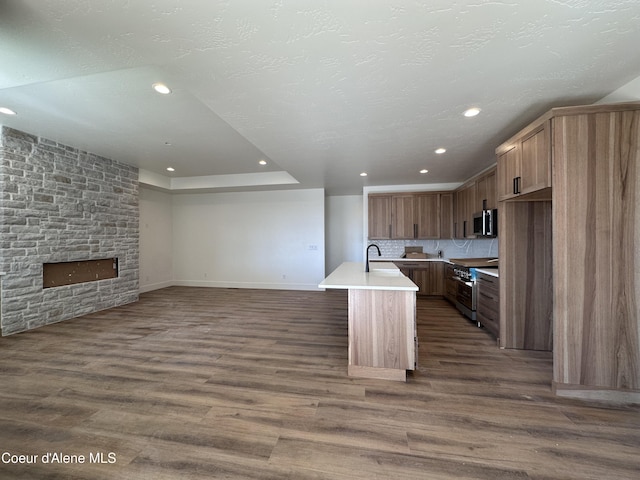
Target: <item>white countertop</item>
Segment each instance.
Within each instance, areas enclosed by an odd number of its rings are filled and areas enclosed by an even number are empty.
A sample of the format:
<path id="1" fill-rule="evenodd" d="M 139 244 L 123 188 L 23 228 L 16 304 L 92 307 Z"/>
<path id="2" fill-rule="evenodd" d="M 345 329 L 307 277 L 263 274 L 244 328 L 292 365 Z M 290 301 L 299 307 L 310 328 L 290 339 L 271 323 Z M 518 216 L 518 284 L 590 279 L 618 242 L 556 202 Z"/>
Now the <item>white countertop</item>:
<path id="1" fill-rule="evenodd" d="M 499 269 L 497 268 L 476 268 L 476 272 L 477 272 L 496 277 L 500 278 L 499 277 Z"/>
<path id="2" fill-rule="evenodd" d="M 348 289 L 381 290 L 418 291 L 418 286 L 401 273 L 396 265 L 388 261 L 386 262 L 377 262 L 373 265 L 370 264 L 370 272 L 365 272 L 365 267 L 364 263 L 356 262 L 344 262 L 318 285 L 322 288 Z"/>
<path id="3" fill-rule="evenodd" d="M 417 258 L 395 257 L 372 257 L 368 260 L 371 262 L 432 262 L 447 262 L 450 260 L 443 258 L 439 257 Z"/>

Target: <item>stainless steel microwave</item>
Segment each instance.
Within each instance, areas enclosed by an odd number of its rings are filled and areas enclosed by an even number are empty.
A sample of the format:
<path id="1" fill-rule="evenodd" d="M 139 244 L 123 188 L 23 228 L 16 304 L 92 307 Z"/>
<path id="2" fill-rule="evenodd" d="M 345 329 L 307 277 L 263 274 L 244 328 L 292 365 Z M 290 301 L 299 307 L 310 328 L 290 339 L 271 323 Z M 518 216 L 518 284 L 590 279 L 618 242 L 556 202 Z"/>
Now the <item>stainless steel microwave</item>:
<path id="1" fill-rule="evenodd" d="M 497 209 L 490 209 L 488 210 L 484 210 L 473 215 L 473 232 L 476 237 L 497 237 Z"/>

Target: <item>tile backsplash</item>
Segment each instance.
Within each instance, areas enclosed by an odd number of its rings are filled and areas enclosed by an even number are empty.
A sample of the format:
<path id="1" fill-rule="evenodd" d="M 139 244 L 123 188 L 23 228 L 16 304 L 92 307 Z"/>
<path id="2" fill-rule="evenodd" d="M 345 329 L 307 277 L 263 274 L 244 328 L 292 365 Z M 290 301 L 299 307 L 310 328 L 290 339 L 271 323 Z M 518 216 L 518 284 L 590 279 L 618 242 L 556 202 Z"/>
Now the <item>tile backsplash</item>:
<path id="1" fill-rule="evenodd" d="M 480 239 L 458 240 L 453 239 L 443 240 L 379 240 L 369 241 L 366 245 L 375 244 L 381 249 L 382 257 L 393 258 L 399 258 L 404 252 L 404 246 L 423 246 L 423 252 L 432 255 L 436 255 L 441 249 L 443 258 L 497 257 L 498 257 L 498 238 L 492 238 L 490 239 Z M 375 248 L 369 253 L 375 257 Z"/>

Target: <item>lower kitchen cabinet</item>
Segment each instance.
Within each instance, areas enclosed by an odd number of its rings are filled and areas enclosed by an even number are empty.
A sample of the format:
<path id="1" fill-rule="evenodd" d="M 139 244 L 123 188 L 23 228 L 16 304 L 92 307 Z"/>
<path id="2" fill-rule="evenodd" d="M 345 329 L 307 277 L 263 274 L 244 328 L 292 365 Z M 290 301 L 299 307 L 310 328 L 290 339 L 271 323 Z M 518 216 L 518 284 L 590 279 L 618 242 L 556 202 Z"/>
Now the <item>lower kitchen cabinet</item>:
<path id="1" fill-rule="evenodd" d="M 499 312 L 500 308 L 499 301 L 499 278 L 478 271 L 477 280 L 477 307 L 476 316 L 477 322 L 481 324 L 497 338 L 499 338 Z"/>
<path id="2" fill-rule="evenodd" d="M 395 263 L 404 275 L 405 275 L 419 287 L 418 295 L 442 296 L 444 293 L 444 264 L 440 261 L 396 261 Z"/>
<path id="3" fill-rule="evenodd" d="M 443 294 L 445 299 L 455 305 L 456 301 L 458 286 L 454 269 L 455 269 L 454 265 L 448 263 L 444 265 L 444 289 Z"/>

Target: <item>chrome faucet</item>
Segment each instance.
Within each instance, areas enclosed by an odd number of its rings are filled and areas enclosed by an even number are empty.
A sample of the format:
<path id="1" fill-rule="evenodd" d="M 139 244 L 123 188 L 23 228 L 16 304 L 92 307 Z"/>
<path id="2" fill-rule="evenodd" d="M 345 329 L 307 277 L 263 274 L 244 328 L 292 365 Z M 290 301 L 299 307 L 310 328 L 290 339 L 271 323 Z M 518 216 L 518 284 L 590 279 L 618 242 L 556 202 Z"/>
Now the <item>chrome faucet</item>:
<path id="1" fill-rule="evenodd" d="M 375 244 L 371 244 L 367 247 L 366 254 L 366 267 L 365 272 L 369 272 L 370 271 L 369 266 L 369 250 L 371 247 L 375 247 L 378 253 L 379 258 L 381 255 L 381 253 L 379 247 Z"/>

